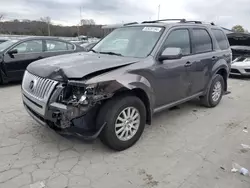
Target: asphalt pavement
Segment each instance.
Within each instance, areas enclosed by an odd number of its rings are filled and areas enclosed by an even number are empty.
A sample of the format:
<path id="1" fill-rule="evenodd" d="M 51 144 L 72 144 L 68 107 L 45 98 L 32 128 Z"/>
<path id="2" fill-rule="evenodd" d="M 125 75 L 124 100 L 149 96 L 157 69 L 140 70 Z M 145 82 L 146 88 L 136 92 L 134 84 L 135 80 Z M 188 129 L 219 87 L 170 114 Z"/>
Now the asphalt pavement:
<path id="1" fill-rule="evenodd" d="M 153 125 L 147 126 L 142 137 L 135 146 L 122 152 L 115 152 L 108 149 L 98 140 L 91 143 L 87 143 L 77 139 L 68 139 L 60 136 L 53 131 L 36 123 L 25 111 L 22 104 L 20 89 L 20 84 L 11 84 L 0 87 L 0 188 L 110 188 L 211 188 L 250 188 L 250 177 L 230 172 L 233 161 L 250 170 L 250 149 L 244 149 L 241 144 L 250 145 L 250 80 L 244 79 L 229 79 L 229 88 L 231 93 L 225 96 L 217 108 L 208 109 L 200 106 L 197 101 L 189 102 L 171 110 L 167 110 L 154 116 Z"/>

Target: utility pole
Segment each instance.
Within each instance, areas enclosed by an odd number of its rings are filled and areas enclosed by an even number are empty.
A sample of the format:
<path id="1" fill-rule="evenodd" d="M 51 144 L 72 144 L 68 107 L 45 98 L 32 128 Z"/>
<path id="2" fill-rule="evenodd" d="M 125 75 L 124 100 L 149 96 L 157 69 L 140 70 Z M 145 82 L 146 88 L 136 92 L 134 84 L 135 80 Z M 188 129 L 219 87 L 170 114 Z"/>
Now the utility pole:
<path id="1" fill-rule="evenodd" d="M 158 21 L 160 17 L 160 8 L 161 8 L 159 3 L 158 10 Z"/>
<path id="2" fill-rule="evenodd" d="M 4 20 L 4 15 L 2 14 L 0 14 L 0 34 L 2 30 L 5 30 L 3 28 L 4 26 L 2 22 L 3 18 Z"/>
<path id="3" fill-rule="evenodd" d="M 80 36 L 80 24 L 77 25 L 78 32 L 78 36 Z"/>
<path id="4" fill-rule="evenodd" d="M 80 35 L 80 28 L 82 24 L 82 7 L 80 5 L 80 20 L 78 28 L 78 38 Z"/>
<path id="5" fill-rule="evenodd" d="M 40 20 L 46 24 L 47 24 L 48 36 L 52 35 L 51 34 L 50 27 L 51 22 L 51 18 L 47 16 L 47 17 L 40 18 Z"/>
<path id="6" fill-rule="evenodd" d="M 48 27 L 48 36 L 52 35 L 51 34 L 50 28 L 51 18 L 49 16 L 44 19 L 46 20 Z"/>
<path id="7" fill-rule="evenodd" d="M 48 36 L 50 36 L 50 22 L 48 20 L 47 24 L 48 22 Z"/>
<path id="8" fill-rule="evenodd" d="M 80 7 L 80 21 L 82 18 L 82 7 Z"/>

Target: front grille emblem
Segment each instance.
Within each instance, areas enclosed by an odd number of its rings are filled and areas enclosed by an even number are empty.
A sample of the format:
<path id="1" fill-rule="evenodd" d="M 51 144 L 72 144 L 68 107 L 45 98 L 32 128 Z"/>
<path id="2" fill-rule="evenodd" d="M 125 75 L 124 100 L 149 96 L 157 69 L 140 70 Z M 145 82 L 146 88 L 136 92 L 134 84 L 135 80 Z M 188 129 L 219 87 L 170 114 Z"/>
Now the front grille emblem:
<path id="1" fill-rule="evenodd" d="M 33 92 L 35 88 L 36 82 L 35 80 L 32 80 L 29 85 L 29 89 Z"/>

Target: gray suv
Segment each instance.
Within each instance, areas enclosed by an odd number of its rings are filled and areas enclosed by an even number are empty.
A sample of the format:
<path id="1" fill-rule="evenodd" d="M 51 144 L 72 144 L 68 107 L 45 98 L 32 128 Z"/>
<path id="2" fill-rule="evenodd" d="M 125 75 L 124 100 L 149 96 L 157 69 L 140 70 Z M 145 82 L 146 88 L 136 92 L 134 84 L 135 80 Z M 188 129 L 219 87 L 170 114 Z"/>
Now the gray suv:
<path id="1" fill-rule="evenodd" d="M 140 137 L 146 124 L 151 124 L 152 114 L 180 104 L 195 98 L 200 98 L 201 103 L 208 107 L 216 107 L 227 89 L 227 81 L 230 70 L 232 55 L 227 38 L 221 28 L 212 24 L 207 24 L 197 21 L 188 21 L 181 19 L 179 20 L 166 20 L 146 21 L 139 24 L 135 23 L 116 29 L 94 46 L 91 51 L 53 57 L 36 61 L 28 66 L 22 81 L 22 93 L 24 106 L 31 116 L 40 123 L 49 127 L 64 135 L 75 135 L 88 140 L 99 137 L 103 143 L 115 150 L 123 150 L 135 144 Z"/>

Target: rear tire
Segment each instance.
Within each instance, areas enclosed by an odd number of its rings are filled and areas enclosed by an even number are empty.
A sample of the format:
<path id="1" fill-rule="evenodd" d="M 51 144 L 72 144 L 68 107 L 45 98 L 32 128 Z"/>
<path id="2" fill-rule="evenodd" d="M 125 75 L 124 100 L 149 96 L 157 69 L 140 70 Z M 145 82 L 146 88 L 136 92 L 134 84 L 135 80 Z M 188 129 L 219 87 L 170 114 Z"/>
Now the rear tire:
<path id="1" fill-rule="evenodd" d="M 102 126 L 106 121 L 106 124 L 100 135 L 101 141 L 110 148 L 114 150 L 121 151 L 126 149 L 134 145 L 139 139 L 143 133 L 146 122 L 146 111 L 144 103 L 137 97 L 133 96 L 124 95 L 122 96 L 116 97 L 106 102 L 101 108 L 97 118 L 97 126 Z"/>
<path id="2" fill-rule="evenodd" d="M 217 106 L 220 102 L 224 93 L 224 80 L 222 76 L 218 74 L 216 74 L 212 79 L 212 81 L 209 87 L 205 96 L 201 97 L 201 101 L 202 105 L 203 105 L 210 108 Z"/>

